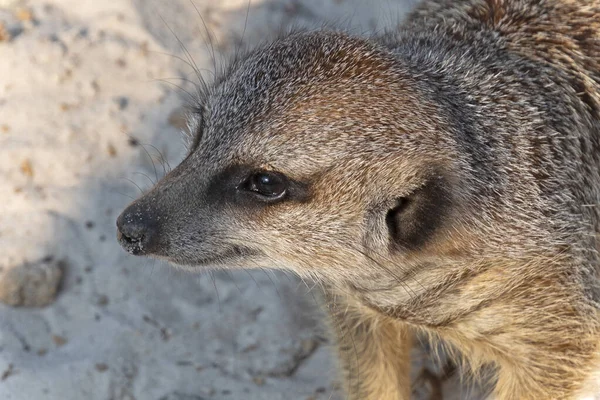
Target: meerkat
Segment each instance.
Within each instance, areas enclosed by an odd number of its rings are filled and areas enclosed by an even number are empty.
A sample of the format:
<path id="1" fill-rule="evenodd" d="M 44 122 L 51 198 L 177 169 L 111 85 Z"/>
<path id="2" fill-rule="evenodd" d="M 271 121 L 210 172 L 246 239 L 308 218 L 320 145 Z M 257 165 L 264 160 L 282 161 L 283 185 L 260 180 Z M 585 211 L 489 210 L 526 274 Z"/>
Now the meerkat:
<path id="1" fill-rule="evenodd" d="M 282 268 L 323 283 L 350 400 L 393 400 L 410 398 L 410 351 L 416 332 L 446 343 L 475 374 L 485 367 L 494 370 L 491 390 L 497 399 L 571 399 L 600 394 L 600 0 L 431 0 L 419 4 L 398 29 L 367 38 L 333 30 L 292 32 L 236 58 L 211 85 L 202 90 L 189 118 L 194 139 L 184 160 L 145 195 L 132 203 L 117 220 L 119 242 L 130 253 L 157 257 L 195 268 Z"/>

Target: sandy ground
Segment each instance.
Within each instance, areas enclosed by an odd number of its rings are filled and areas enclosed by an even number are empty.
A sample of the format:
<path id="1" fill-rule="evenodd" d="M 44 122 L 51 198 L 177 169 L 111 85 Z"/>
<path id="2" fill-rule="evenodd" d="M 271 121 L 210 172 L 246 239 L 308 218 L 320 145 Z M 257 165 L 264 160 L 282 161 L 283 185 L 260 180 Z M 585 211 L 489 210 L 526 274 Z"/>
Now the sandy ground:
<path id="1" fill-rule="evenodd" d="M 194 75 L 178 42 L 184 43 L 199 69 L 213 69 L 213 49 L 217 61 L 241 43 L 251 45 L 290 25 L 319 26 L 325 22 L 342 23 L 360 33 L 393 25 L 410 5 L 409 1 L 315 0 L 252 1 L 249 7 L 246 0 L 193 0 L 201 17 L 188 0 L 0 0 L 0 257 L 0 300 L 12 306 L 0 305 L 0 399 L 15 400 L 49 399 L 76 400 L 324 399 L 338 398 L 334 360 L 309 287 L 282 273 L 224 273 L 191 275 L 150 260 L 128 256 L 115 241 L 115 219 L 125 205 L 164 173 L 163 164 L 177 164 L 184 150 L 180 109 Z M 212 34 L 213 46 L 208 45 L 202 19 Z"/>

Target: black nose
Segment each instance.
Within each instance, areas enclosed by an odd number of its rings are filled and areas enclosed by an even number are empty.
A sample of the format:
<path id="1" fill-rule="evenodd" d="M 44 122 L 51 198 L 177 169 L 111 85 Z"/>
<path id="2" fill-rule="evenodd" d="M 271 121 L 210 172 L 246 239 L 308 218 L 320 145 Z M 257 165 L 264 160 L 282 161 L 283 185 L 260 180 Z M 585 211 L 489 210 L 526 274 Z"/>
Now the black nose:
<path id="1" fill-rule="evenodd" d="M 148 213 L 141 210 L 140 207 L 133 205 L 126 209 L 117 219 L 117 238 L 124 249 L 130 253 L 136 255 L 148 254 L 151 250 L 157 236 L 157 225 L 154 218 Z"/>

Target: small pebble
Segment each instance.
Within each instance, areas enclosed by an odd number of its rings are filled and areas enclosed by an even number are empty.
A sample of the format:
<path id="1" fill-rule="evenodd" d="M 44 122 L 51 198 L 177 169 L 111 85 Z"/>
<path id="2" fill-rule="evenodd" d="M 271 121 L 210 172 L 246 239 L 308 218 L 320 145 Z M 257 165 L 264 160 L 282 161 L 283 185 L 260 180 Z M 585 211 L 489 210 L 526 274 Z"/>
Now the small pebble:
<path id="1" fill-rule="evenodd" d="M 33 167 L 30 160 L 26 159 L 21 164 L 20 169 L 22 173 L 26 176 L 31 178 L 34 174 Z"/>
<path id="2" fill-rule="evenodd" d="M 104 371 L 108 370 L 108 365 L 104 363 L 98 363 L 96 364 L 95 365 L 95 369 L 99 372 L 106 372 Z"/>
<path id="3" fill-rule="evenodd" d="M 56 346 L 60 347 L 66 344 L 67 343 L 67 339 L 61 336 L 57 335 L 53 335 L 52 338 L 52 339 Z"/>
<path id="4" fill-rule="evenodd" d="M 5 380 L 9 377 L 15 373 L 14 367 L 13 363 L 9 364 L 7 369 L 3 372 L 0 378 L 0 381 L 4 381 Z"/>
<path id="5" fill-rule="evenodd" d="M 253 381 L 256 385 L 261 386 L 265 384 L 265 379 L 262 377 L 261 377 L 258 376 L 253 378 Z"/>
<path id="6" fill-rule="evenodd" d="M 17 19 L 23 22 L 27 21 L 31 21 L 33 20 L 33 16 L 32 11 L 26 8 L 20 8 L 16 11 L 15 15 Z"/>
<path id="7" fill-rule="evenodd" d="M 133 137 L 130 137 L 128 140 L 128 144 L 132 147 L 136 147 L 140 145 L 140 143 L 138 139 Z"/>
<path id="8" fill-rule="evenodd" d="M 109 156 L 114 157 L 117 155 L 117 151 L 114 145 L 109 143 L 107 147 L 107 149 Z"/>
<path id="9" fill-rule="evenodd" d="M 126 109 L 129 103 L 129 101 L 127 97 L 123 96 L 120 96 L 114 99 L 117 104 L 119 108 L 119 110 L 123 110 Z"/>
<path id="10" fill-rule="evenodd" d="M 108 305 L 109 301 L 109 300 L 108 296 L 104 295 L 100 295 L 98 298 L 97 304 L 100 306 L 104 306 Z"/>
<path id="11" fill-rule="evenodd" d="M 0 23 L 0 42 L 6 42 L 10 40 L 11 38 L 11 36 L 9 32 L 6 28 L 4 24 Z"/>

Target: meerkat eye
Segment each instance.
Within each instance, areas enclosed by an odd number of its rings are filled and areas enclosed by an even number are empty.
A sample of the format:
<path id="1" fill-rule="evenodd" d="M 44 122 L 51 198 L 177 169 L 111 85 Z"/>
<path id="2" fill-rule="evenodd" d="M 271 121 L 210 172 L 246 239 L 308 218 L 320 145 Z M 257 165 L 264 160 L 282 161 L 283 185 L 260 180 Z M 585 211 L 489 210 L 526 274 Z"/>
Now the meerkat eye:
<path id="1" fill-rule="evenodd" d="M 277 199 L 282 197 L 286 192 L 288 185 L 287 179 L 282 174 L 274 172 L 262 171 L 252 174 L 249 178 L 246 184 L 246 189 L 264 197 L 271 199 Z"/>

